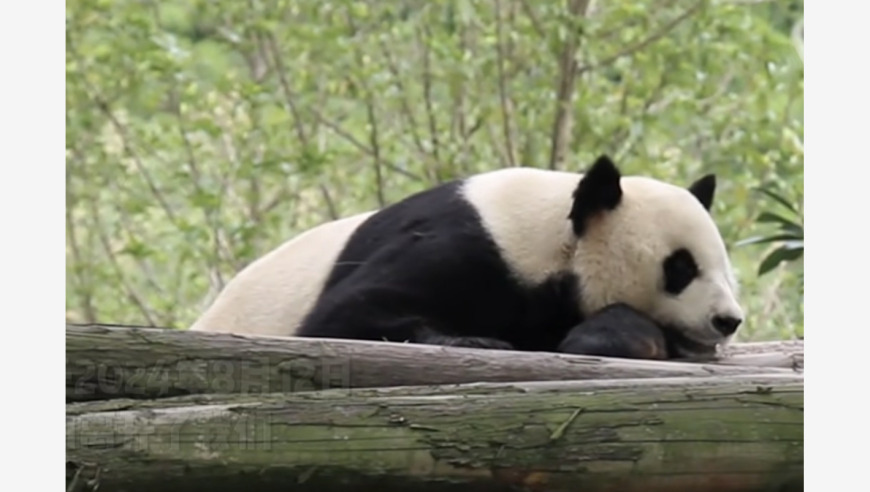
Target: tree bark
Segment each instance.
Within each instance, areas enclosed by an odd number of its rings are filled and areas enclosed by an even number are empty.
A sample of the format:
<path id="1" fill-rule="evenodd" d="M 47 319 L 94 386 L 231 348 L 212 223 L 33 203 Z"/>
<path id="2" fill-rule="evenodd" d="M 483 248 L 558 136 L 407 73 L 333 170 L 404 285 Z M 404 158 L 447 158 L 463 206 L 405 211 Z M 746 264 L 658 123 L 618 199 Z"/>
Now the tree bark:
<path id="1" fill-rule="evenodd" d="M 796 371 L 802 371 L 804 366 L 804 352 L 802 340 L 782 340 L 778 341 L 735 343 L 719 351 L 716 358 L 711 362 L 724 365 L 740 365 L 745 366 L 790 368 Z"/>
<path id="2" fill-rule="evenodd" d="M 126 408 L 111 407 L 119 402 L 91 402 L 68 405 L 67 426 L 67 488 L 137 491 L 235 490 L 282 491 L 485 491 L 691 491 L 802 490 L 803 460 L 803 377 L 794 374 L 695 378 L 495 384 L 427 388 L 343 389 L 284 395 L 200 395 L 152 401 L 127 400 Z M 212 399 L 207 405 L 195 398 Z"/>
<path id="3" fill-rule="evenodd" d="M 549 381 L 587 379 L 612 379 L 726 375 L 764 373 L 793 373 L 790 368 L 698 363 L 631 360 L 547 353 L 503 351 L 364 341 L 260 337 L 149 328 L 67 325 L 66 345 L 67 401 L 84 401 L 117 398 L 156 398 L 194 394 L 295 392 L 335 388 L 347 388 L 454 384 L 475 382 Z"/>
<path id="4" fill-rule="evenodd" d="M 775 341 L 751 342 L 733 343 L 721 351 L 721 354 L 725 356 L 734 355 L 757 354 L 776 352 L 787 353 L 803 353 L 804 345 L 803 340 L 777 340 Z"/>

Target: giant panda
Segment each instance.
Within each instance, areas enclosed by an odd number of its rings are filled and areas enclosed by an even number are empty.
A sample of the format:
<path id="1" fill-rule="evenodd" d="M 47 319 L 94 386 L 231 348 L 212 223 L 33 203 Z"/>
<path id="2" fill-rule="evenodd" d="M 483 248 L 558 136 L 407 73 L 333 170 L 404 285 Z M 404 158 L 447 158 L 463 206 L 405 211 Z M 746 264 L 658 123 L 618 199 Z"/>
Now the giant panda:
<path id="1" fill-rule="evenodd" d="M 707 175 L 684 187 L 643 176 L 624 176 L 608 156 L 601 155 L 584 174 L 520 167 L 486 172 L 433 187 L 384 208 L 321 225 L 293 239 L 246 267 L 225 288 L 191 329 L 232 333 L 374 340 L 531 351 L 558 351 L 569 333 L 577 333 L 612 306 L 627 316 L 603 318 L 597 333 L 625 331 L 624 339 L 647 336 L 640 317 L 649 320 L 672 340 L 683 340 L 681 355 L 708 350 L 729 341 L 744 318 L 727 250 L 710 213 L 716 185 L 714 174 Z M 617 356 L 657 358 L 624 343 L 615 334 L 609 352 Z M 576 337 L 570 345 L 572 353 L 594 353 L 601 337 Z"/>

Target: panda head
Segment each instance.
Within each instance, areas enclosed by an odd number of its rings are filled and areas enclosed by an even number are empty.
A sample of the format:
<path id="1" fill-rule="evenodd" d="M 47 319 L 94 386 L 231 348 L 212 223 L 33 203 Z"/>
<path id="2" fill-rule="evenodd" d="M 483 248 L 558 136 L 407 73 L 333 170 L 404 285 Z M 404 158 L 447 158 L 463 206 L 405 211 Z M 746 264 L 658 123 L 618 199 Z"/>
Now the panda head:
<path id="1" fill-rule="evenodd" d="M 601 156 L 581 179 L 573 195 L 573 203 L 569 218 L 578 241 L 573 254 L 572 267 L 581 279 L 581 300 L 584 312 L 592 312 L 616 302 L 625 302 L 646 313 L 663 327 L 688 340 L 684 347 L 686 353 L 714 350 L 716 345 L 729 341 L 745 316 L 737 298 L 737 287 L 724 242 L 710 214 L 716 184 L 714 175 L 703 176 L 687 188 L 640 176 L 623 176 L 607 156 Z"/>

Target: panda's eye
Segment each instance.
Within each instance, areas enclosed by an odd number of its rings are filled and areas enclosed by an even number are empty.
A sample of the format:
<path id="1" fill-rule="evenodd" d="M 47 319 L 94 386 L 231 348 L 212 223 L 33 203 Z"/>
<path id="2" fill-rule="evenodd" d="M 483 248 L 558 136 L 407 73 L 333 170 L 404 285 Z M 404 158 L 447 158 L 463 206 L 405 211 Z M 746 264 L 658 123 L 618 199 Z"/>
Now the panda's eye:
<path id="1" fill-rule="evenodd" d="M 676 250 L 664 260 L 663 265 L 664 271 L 665 285 L 664 285 L 666 292 L 676 295 L 683 291 L 699 274 L 699 270 L 693 256 L 687 249 L 682 248 Z"/>

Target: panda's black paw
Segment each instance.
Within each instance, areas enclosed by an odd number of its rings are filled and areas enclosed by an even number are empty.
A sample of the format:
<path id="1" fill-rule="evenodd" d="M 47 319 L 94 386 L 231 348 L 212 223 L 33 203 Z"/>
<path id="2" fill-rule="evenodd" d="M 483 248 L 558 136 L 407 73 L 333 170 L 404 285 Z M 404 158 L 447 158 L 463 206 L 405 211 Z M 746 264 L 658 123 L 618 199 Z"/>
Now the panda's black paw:
<path id="1" fill-rule="evenodd" d="M 478 348 L 502 350 L 514 350 L 513 344 L 497 339 L 485 337 L 456 337 L 451 345 L 461 347 Z"/>
<path id="2" fill-rule="evenodd" d="M 488 337 L 463 337 L 440 335 L 433 335 L 422 340 L 423 343 L 446 346 L 503 350 L 514 350 L 513 345 L 505 341 Z"/>
<path id="3" fill-rule="evenodd" d="M 665 335 L 662 329 L 646 316 L 624 304 L 614 304 L 595 313 L 586 320 L 570 330 L 558 347 L 559 352 L 571 354 L 636 359 L 664 360 L 670 356 Z"/>

